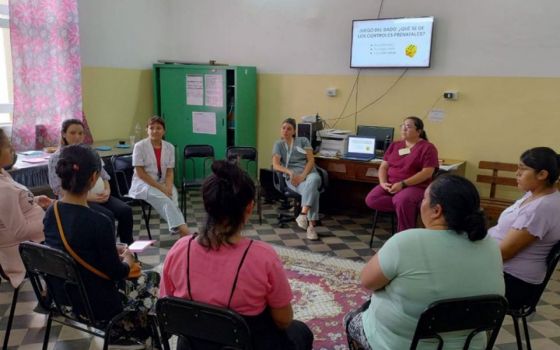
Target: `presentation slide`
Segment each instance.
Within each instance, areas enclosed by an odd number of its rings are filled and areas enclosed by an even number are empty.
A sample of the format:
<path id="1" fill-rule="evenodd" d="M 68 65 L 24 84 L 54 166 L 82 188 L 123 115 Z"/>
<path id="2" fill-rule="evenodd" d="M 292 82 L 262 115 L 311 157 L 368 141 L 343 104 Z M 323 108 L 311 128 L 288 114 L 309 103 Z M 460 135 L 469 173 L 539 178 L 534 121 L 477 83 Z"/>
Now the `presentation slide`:
<path id="1" fill-rule="evenodd" d="M 423 17 L 421 18 L 409 18 L 366 20 L 353 20 L 351 60 L 351 68 L 379 67 L 430 67 L 431 40 L 434 17 Z"/>
<path id="2" fill-rule="evenodd" d="M 349 137 L 348 142 L 348 153 L 356 153 L 369 154 L 373 155 L 375 151 L 375 138 L 367 138 Z"/>

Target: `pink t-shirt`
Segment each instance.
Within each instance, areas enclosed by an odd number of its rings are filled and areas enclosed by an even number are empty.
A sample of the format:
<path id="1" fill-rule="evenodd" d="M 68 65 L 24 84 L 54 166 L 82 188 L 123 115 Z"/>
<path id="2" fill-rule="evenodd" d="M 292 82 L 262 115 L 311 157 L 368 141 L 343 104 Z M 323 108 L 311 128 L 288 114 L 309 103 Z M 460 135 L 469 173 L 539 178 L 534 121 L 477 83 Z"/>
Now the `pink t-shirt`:
<path id="1" fill-rule="evenodd" d="M 403 155 L 399 155 L 399 149 L 406 148 L 406 144 L 404 140 L 395 141 L 388 148 L 384 156 L 384 161 L 389 163 L 387 182 L 394 183 L 402 181 L 416 174 L 424 168 L 437 168 L 439 167 L 437 150 L 433 144 L 425 140 L 421 139 L 411 149 L 409 154 Z M 428 178 L 425 182 L 415 185 L 423 188 L 427 187 L 432 180 Z"/>
<path id="2" fill-rule="evenodd" d="M 287 306 L 291 301 L 293 295 L 280 259 L 272 247 L 262 241 L 254 241 L 248 252 L 240 271 L 236 287 L 230 307 L 240 314 L 250 316 L 260 314 L 266 307 L 279 308 Z M 190 283 L 193 300 L 226 308 L 229 299 L 237 270 L 243 254 L 249 244 L 250 240 L 245 238 L 234 245 L 224 245 L 218 250 L 209 250 L 199 244 L 196 240 L 191 244 L 190 259 Z M 192 236 L 187 236 L 177 241 L 171 249 L 165 259 L 160 286 L 160 297 L 172 296 L 189 299 L 187 284 L 187 248 Z"/>
<path id="3" fill-rule="evenodd" d="M 511 275 L 529 283 L 536 284 L 542 283 L 546 274 L 546 258 L 554 244 L 560 240 L 560 198 L 560 192 L 556 191 L 551 194 L 545 195 L 530 202 L 525 205 L 520 205 L 532 194 L 528 192 L 511 206 L 503 211 L 499 218 L 497 225 L 489 229 L 488 234 L 500 243 L 511 229 L 526 230 L 538 239 L 504 263 L 504 271 Z"/>

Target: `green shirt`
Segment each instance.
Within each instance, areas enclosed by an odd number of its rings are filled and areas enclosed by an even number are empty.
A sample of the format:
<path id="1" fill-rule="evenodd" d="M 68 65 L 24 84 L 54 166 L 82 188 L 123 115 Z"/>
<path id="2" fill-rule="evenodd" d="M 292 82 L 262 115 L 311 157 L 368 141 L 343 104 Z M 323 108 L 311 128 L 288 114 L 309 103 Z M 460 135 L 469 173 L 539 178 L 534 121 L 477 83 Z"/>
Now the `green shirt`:
<path id="1" fill-rule="evenodd" d="M 409 349 L 420 315 L 432 302 L 444 299 L 490 294 L 504 295 L 504 285 L 501 254 L 497 243 L 489 237 L 472 243 L 464 233 L 460 235 L 449 230 L 410 229 L 397 234 L 387 241 L 378 253 L 380 266 L 384 275 L 391 281 L 385 288 L 374 293 L 369 308 L 364 312 L 363 323 L 365 334 L 372 348 L 376 350 Z M 444 336 L 445 349 L 462 349 L 466 332 L 455 332 Z M 479 334 L 473 339 L 470 349 L 483 349 L 485 342 L 485 334 Z M 418 349 L 437 349 L 436 342 L 431 343 L 421 342 Z"/>

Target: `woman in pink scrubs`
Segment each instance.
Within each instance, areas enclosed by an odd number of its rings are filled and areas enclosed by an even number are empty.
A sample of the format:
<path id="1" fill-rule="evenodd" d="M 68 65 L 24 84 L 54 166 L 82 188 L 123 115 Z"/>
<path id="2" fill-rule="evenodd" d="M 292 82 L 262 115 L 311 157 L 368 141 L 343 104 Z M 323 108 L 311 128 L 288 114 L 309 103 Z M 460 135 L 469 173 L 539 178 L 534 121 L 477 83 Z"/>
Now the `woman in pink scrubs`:
<path id="1" fill-rule="evenodd" d="M 417 117 L 412 116 L 405 119 L 401 127 L 402 139 L 391 144 L 385 154 L 378 173 L 379 185 L 370 191 L 365 200 L 367 207 L 384 212 L 396 212 L 399 232 L 416 226 L 416 219 L 420 203 L 425 189 L 430 183 L 435 170 L 439 166 L 437 148 L 428 141 L 422 120 Z"/>

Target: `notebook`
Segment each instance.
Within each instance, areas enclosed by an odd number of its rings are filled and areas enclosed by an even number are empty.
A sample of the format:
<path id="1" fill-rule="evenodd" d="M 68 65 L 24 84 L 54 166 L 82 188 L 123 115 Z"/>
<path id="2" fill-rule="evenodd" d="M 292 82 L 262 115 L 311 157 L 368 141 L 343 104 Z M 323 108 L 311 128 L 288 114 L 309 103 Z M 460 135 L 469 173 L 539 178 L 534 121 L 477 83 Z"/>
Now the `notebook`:
<path id="1" fill-rule="evenodd" d="M 343 159 L 363 161 L 369 161 L 375 158 L 375 138 L 364 137 L 354 136 L 349 136 L 347 142 L 345 153 Z"/>

